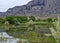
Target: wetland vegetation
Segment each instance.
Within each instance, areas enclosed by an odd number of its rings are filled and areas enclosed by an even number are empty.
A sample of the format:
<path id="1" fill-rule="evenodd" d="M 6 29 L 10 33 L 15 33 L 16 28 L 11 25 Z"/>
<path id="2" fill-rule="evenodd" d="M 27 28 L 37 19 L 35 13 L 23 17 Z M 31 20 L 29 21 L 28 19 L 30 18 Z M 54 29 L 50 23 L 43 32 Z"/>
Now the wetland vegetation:
<path id="1" fill-rule="evenodd" d="M 42 43 L 44 42 L 49 43 L 56 43 L 56 41 L 52 35 L 48 36 L 44 35 L 45 34 L 51 34 L 51 32 L 49 28 L 50 27 L 54 26 L 53 23 L 54 22 L 58 20 L 56 19 L 49 18 L 45 19 L 37 19 L 33 16 L 8 16 L 4 18 L 0 18 L 0 30 L 4 30 L 5 31 L 10 35 L 16 38 L 25 39 L 26 39 L 31 43 L 35 42 L 34 43 L 36 42 L 37 43 L 43 42 Z M 19 43 L 20 43 L 20 42 L 19 41 Z"/>

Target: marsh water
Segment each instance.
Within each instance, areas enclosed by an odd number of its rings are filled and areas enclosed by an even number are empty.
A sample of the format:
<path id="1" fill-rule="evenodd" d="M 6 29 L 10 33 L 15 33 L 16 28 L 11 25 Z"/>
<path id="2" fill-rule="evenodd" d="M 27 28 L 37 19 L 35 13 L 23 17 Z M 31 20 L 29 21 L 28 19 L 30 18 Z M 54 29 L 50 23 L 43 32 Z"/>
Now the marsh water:
<path id="1" fill-rule="evenodd" d="M 0 43 L 18 43 L 19 39 L 17 38 L 13 38 L 15 37 L 10 36 L 5 32 L 0 32 Z"/>

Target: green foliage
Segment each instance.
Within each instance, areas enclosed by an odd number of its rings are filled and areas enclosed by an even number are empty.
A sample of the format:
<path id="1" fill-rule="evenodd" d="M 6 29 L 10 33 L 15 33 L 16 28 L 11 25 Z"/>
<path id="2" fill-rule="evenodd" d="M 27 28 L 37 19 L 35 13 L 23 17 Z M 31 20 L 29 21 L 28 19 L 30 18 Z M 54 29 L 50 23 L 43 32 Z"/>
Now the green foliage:
<path id="1" fill-rule="evenodd" d="M 13 36 L 19 38 L 26 39 L 32 42 L 43 42 L 41 41 L 49 43 L 55 43 L 56 42 L 54 38 L 49 37 L 45 37 L 44 34 L 45 33 L 40 33 L 39 31 L 39 33 L 34 30 L 36 29 L 35 26 L 40 26 L 41 24 L 41 28 L 43 26 L 49 25 L 47 26 L 53 26 L 52 22 L 53 22 L 52 18 L 44 19 L 40 19 L 36 20 L 34 16 L 31 16 L 29 17 L 31 21 L 32 19 L 33 23 L 31 22 L 30 24 L 28 17 L 26 16 L 9 16 L 4 19 L 0 18 L 0 23 L 10 22 L 7 24 L 1 25 L 4 26 L 5 26 L 6 29 L 5 29 L 8 34 L 11 33 L 10 36 L 12 33 Z M 20 23 L 17 27 L 15 24 L 19 22 Z M 56 20 L 58 19 L 53 19 Z M 2 28 L 1 26 L 0 29 L 1 28 Z M 12 24 L 13 24 L 13 25 L 12 26 Z"/>
<path id="2" fill-rule="evenodd" d="M 8 16 L 7 18 L 6 16 L 6 21 L 10 22 L 8 23 L 10 24 L 14 24 L 15 22 L 15 17 L 13 16 Z"/>
<path id="3" fill-rule="evenodd" d="M 54 22 L 59 20 L 56 18 L 55 17 Z"/>
<path id="4" fill-rule="evenodd" d="M 52 22 L 52 18 L 48 18 L 47 20 L 48 22 Z"/>
<path id="5" fill-rule="evenodd" d="M 27 16 L 18 16 L 16 17 L 17 19 L 20 23 L 24 23 L 28 22 L 28 20 Z"/>
<path id="6" fill-rule="evenodd" d="M 29 16 L 30 20 L 35 21 L 36 20 L 34 16 L 30 16 L 30 18 Z"/>
<path id="7" fill-rule="evenodd" d="M 0 19 L 0 24 L 1 24 L 5 23 L 5 19 L 1 18 Z"/>
<path id="8" fill-rule="evenodd" d="M 27 16 L 10 16 L 6 17 L 6 20 L 11 24 L 15 24 L 17 22 L 24 23 L 28 22 L 28 20 Z"/>
<path id="9" fill-rule="evenodd" d="M 40 38 L 39 38 L 37 33 L 33 31 L 29 31 L 26 36 L 27 39 L 31 42 L 36 42 L 40 41 Z"/>

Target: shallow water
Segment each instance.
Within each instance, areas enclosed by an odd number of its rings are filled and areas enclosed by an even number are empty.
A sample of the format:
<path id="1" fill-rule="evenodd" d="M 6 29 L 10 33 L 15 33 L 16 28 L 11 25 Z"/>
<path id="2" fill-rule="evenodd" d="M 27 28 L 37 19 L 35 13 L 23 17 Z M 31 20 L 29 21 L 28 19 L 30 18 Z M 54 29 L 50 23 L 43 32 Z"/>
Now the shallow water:
<path id="1" fill-rule="evenodd" d="M 0 37 L 4 39 L 2 40 L 0 40 L 0 43 L 16 43 L 20 40 L 16 38 L 16 40 L 14 37 L 10 36 L 5 32 L 0 32 Z"/>

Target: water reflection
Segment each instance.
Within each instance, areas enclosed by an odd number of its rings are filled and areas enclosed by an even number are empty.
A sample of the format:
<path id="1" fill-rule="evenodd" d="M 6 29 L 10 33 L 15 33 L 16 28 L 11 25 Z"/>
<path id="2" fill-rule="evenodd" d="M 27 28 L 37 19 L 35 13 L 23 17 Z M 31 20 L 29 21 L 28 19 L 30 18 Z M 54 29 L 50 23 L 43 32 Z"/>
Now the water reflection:
<path id="1" fill-rule="evenodd" d="M 0 43 L 16 43 L 20 40 L 17 38 L 13 38 L 15 37 L 10 36 L 5 32 L 0 32 Z"/>

